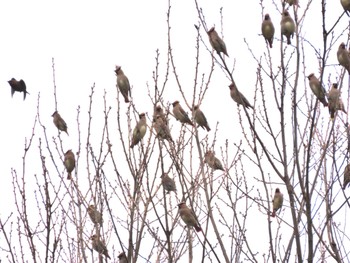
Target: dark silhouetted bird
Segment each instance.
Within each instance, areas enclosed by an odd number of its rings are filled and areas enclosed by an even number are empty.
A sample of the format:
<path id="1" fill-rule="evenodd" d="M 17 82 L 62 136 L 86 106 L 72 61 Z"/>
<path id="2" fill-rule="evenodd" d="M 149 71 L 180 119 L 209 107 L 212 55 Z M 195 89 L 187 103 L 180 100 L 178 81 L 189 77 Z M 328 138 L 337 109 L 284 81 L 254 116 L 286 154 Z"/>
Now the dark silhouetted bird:
<path id="1" fill-rule="evenodd" d="M 75 157 L 73 152 L 71 151 L 73 150 L 69 150 L 65 153 L 64 158 L 64 164 L 68 174 L 67 177 L 68 180 L 71 180 L 72 178 L 71 174 L 75 167 Z"/>
<path id="2" fill-rule="evenodd" d="M 173 113 L 176 119 L 182 123 L 184 124 L 188 124 L 194 126 L 194 125 L 187 114 L 181 106 L 179 102 L 180 101 L 176 101 L 172 103 L 173 107 Z"/>
<path id="3" fill-rule="evenodd" d="M 275 29 L 273 24 L 270 18 L 269 14 L 265 14 L 264 20 L 263 20 L 261 28 L 262 32 L 262 34 L 267 42 L 269 43 L 269 47 L 272 48 L 273 41 L 274 37 Z"/>
<path id="4" fill-rule="evenodd" d="M 57 111 L 56 111 L 52 114 L 53 120 L 53 121 L 55 125 L 58 129 L 58 130 L 63 131 L 67 133 L 67 135 L 69 135 L 67 131 L 67 125 L 66 123 Z"/>
<path id="5" fill-rule="evenodd" d="M 132 148 L 141 141 L 144 136 L 145 136 L 147 129 L 146 118 L 145 113 L 141 113 L 139 116 L 139 121 L 133 131 L 132 142 L 130 147 Z"/>
<path id="6" fill-rule="evenodd" d="M 276 215 L 276 213 L 280 208 L 281 210 L 281 208 L 283 204 L 283 194 L 281 193 L 279 188 L 276 188 L 273 200 L 272 199 L 273 207 L 273 211 L 271 215 L 273 217 L 277 216 Z"/>
<path id="7" fill-rule="evenodd" d="M 240 93 L 234 82 L 229 85 L 231 98 L 237 103 L 237 104 L 242 105 L 247 108 L 253 108 L 246 98 L 244 96 L 242 93 Z"/>
<path id="8" fill-rule="evenodd" d="M 328 106 L 328 104 L 326 98 L 326 92 L 320 82 L 312 72 L 307 78 L 309 79 L 309 85 L 312 91 L 317 98 L 322 104 L 323 102 L 324 107 Z"/>
<path id="9" fill-rule="evenodd" d="M 17 79 L 12 78 L 12 79 L 8 81 L 8 82 L 11 87 L 11 92 L 12 98 L 15 91 L 19 92 L 23 92 L 23 100 L 27 99 L 26 98 L 26 94 L 29 94 L 26 89 L 26 85 L 24 81 L 22 79 L 19 81 L 15 80 Z"/>
<path id="10" fill-rule="evenodd" d="M 210 43 L 212 47 L 218 54 L 221 52 L 228 56 L 228 55 L 225 43 L 224 42 L 219 36 L 217 32 L 216 32 L 214 27 L 213 27 L 207 32 L 208 34 Z"/>
<path id="11" fill-rule="evenodd" d="M 103 254 L 105 256 L 110 259 L 110 257 L 108 253 L 108 251 L 105 244 L 102 242 L 96 234 L 95 234 L 90 238 L 92 241 L 92 245 L 93 249 L 99 253 L 99 254 Z"/>
<path id="12" fill-rule="evenodd" d="M 295 25 L 294 21 L 287 10 L 285 10 L 282 15 L 281 26 L 281 33 L 286 36 L 288 45 L 291 44 L 291 37 L 293 37 L 295 30 Z"/>
<path id="13" fill-rule="evenodd" d="M 199 232 L 202 230 L 198 223 L 194 214 L 192 210 L 189 208 L 187 206 L 184 202 L 182 202 L 178 204 L 179 209 L 179 213 L 181 218 L 187 226 L 189 226 L 194 227 L 197 232 Z"/>
<path id="14" fill-rule="evenodd" d="M 128 96 L 130 93 L 130 86 L 128 78 L 125 75 L 121 68 L 121 66 L 116 66 L 115 72 L 117 76 L 117 85 L 126 103 L 130 102 Z"/>

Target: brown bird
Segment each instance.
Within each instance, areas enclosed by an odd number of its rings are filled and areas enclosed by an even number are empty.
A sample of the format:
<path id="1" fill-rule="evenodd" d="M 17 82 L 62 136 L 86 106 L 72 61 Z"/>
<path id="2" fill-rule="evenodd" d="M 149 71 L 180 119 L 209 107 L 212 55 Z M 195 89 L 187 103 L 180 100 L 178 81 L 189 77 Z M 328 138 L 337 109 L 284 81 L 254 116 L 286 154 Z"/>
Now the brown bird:
<path id="1" fill-rule="evenodd" d="M 228 56 L 228 55 L 225 43 L 224 42 L 219 36 L 217 32 L 216 32 L 214 27 L 213 27 L 206 33 L 208 34 L 210 43 L 212 47 L 218 54 L 221 52 Z"/>
<path id="2" fill-rule="evenodd" d="M 170 131 L 169 127 L 168 126 L 164 121 L 162 116 L 161 115 L 157 115 L 156 117 L 156 121 L 153 124 L 154 127 L 158 138 L 165 139 L 169 141 L 173 141 Z"/>
<path id="3" fill-rule="evenodd" d="M 230 94 L 232 98 L 237 104 L 242 105 L 247 108 L 253 108 L 246 98 L 245 98 L 243 94 L 240 93 L 234 82 L 229 85 L 230 91 Z"/>
<path id="4" fill-rule="evenodd" d="M 72 179 L 72 175 L 71 174 L 75 167 L 75 157 L 73 152 L 71 151 L 73 150 L 69 150 L 65 153 L 64 158 L 64 164 L 68 174 L 67 179 L 70 180 Z"/>
<path id="5" fill-rule="evenodd" d="M 295 5 L 299 6 L 298 1 L 299 0 L 285 0 L 285 3 L 288 3 L 290 6 Z"/>
<path id="6" fill-rule="evenodd" d="M 96 209 L 94 205 L 89 205 L 87 211 L 91 220 L 95 225 L 97 224 L 102 225 L 103 221 L 102 214 L 98 211 Z"/>
<path id="7" fill-rule="evenodd" d="M 142 139 L 145 135 L 147 130 L 147 126 L 145 113 L 141 113 L 139 116 L 139 121 L 133 131 L 133 133 L 132 142 L 130 147 L 132 148 L 142 140 Z"/>
<path id="8" fill-rule="evenodd" d="M 179 213 L 181 218 L 187 226 L 189 226 L 194 227 L 197 232 L 199 232 L 202 230 L 197 221 L 195 216 L 193 212 L 190 208 L 189 209 L 185 203 L 186 202 L 182 202 L 178 204 L 179 209 Z"/>
<path id="9" fill-rule="evenodd" d="M 128 96 L 130 93 L 130 86 L 128 78 L 125 75 L 121 68 L 121 66 L 116 66 L 115 72 L 117 76 L 117 85 L 126 103 L 130 102 Z"/>
<path id="10" fill-rule="evenodd" d="M 331 119 L 334 119 L 335 113 L 338 110 L 340 110 L 344 112 L 344 113 L 348 113 L 345 110 L 343 102 L 340 96 L 340 92 L 338 89 L 338 85 L 337 83 L 333 83 L 328 95 L 328 102 L 329 112 L 331 116 Z"/>
<path id="11" fill-rule="evenodd" d="M 119 263 L 127 263 L 127 258 L 125 254 L 125 252 L 123 252 L 118 255 Z"/>
<path id="12" fill-rule="evenodd" d="M 280 24 L 281 26 L 281 31 L 282 35 L 285 35 L 287 39 L 287 43 L 288 45 L 291 44 L 291 37 L 293 37 L 295 30 L 295 25 L 294 21 L 291 16 L 290 16 L 288 11 L 285 10 L 282 15 L 282 19 Z"/>
<path id="13" fill-rule="evenodd" d="M 350 9 L 350 0 L 341 0 L 340 3 L 341 1 L 341 5 L 342 5 L 344 10 L 349 17 Z"/>
<path id="14" fill-rule="evenodd" d="M 283 204 L 283 195 L 280 191 L 279 188 L 276 188 L 274 197 L 272 201 L 273 205 L 273 211 L 271 215 L 273 217 L 277 216 L 276 215 L 276 213 L 280 208 L 281 210 L 281 208 Z"/>
<path id="15" fill-rule="evenodd" d="M 194 106 L 194 111 L 193 113 L 195 122 L 201 127 L 204 129 L 204 128 L 208 131 L 210 131 L 210 127 L 209 126 L 206 118 L 203 112 L 200 110 L 198 105 Z"/>
<path id="16" fill-rule="evenodd" d="M 167 125 L 168 123 L 168 121 L 163 109 L 160 105 L 157 105 L 154 109 L 153 118 L 153 122 L 155 122 L 157 118 L 157 115 L 159 115 Z"/>
<path id="17" fill-rule="evenodd" d="M 194 126 L 194 125 L 190 119 L 187 114 L 181 106 L 179 102 L 180 101 L 176 101 L 172 103 L 173 107 L 173 113 L 176 119 L 179 121 L 184 124 L 186 123 L 190 125 Z"/>
<path id="18" fill-rule="evenodd" d="M 324 107 L 328 106 L 328 104 L 326 98 L 326 92 L 325 90 L 318 79 L 315 77 L 314 73 L 312 73 L 307 77 L 309 80 L 309 85 L 312 91 L 317 98 L 322 104 L 323 102 Z"/>
<path id="19" fill-rule="evenodd" d="M 338 49 L 337 53 L 337 57 L 339 64 L 345 68 L 348 72 L 349 75 L 350 73 L 350 55 L 346 48 L 345 44 L 343 43 L 341 43 Z"/>
<path id="20" fill-rule="evenodd" d="M 58 129 L 58 130 L 63 131 L 67 133 L 67 135 L 69 135 L 67 131 L 67 125 L 66 123 L 57 111 L 56 111 L 52 114 L 53 120 L 53 121 L 55 125 Z"/>
<path id="21" fill-rule="evenodd" d="M 261 28 L 262 32 L 262 34 L 267 42 L 269 43 L 270 48 L 272 48 L 273 41 L 274 37 L 275 29 L 273 24 L 270 18 L 269 14 L 265 14 L 264 20 L 263 20 Z"/>
<path id="22" fill-rule="evenodd" d="M 161 176 L 162 185 L 163 187 L 167 192 L 168 194 L 171 190 L 172 191 L 176 192 L 176 185 L 173 179 L 169 177 L 167 173 L 163 173 Z"/>
<path id="23" fill-rule="evenodd" d="M 217 158 L 213 152 L 209 150 L 209 151 L 206 152 L 204 158 L 205 159 L 204 162 L 208 164 L 209 167 L 215 170 L 220 170 L 224 171 L 223 165 L 222 165 L 221 161 Z"/>
<path id="24" fill-rule="evenodd" d="M 341 189 L 345 190 L 345 188 L 349 185 L 350 181 L 350 162 L 345 168 L 344 173 L 344 175 L 343 188 Z"/>
<path id="25" fill-rule="evenodd" d="M 102 242 L 96 234 L 93 234 L 90 239 L 92 240 L 92 245 L 93 249 L 99 253 L 100 254 L 102 254 L 108 258 L 111 259 L 108 253 L 108 251 L 105 244 Z"/>
<path id="26" fill-rule="evenodd" d="M 18 81 L 14 78 L 8 81 L 8 82 L 11 87 L 11 92 L 12 98 L 15 91 L 19 92 L 23 92 L 23 100 L 27 99 L 26 98 L 26 94 L 29 94 L 26 89 L 26 85 L 24 81 L 22 79 L 19 81 Z"/>

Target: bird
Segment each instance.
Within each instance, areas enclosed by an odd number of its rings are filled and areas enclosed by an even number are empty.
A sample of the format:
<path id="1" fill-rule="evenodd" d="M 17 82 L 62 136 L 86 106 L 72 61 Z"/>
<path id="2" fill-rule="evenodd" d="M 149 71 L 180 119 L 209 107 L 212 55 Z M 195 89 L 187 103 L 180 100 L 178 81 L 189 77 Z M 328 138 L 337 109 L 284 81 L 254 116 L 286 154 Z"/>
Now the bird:
<path id="1" fill-rule="evenodd" d="M 56 111 L 52 114 L 53 120 L 53 121 L 55 125 L 58 129 L 58 130 L 63 131 L 67 133 L 67 135 L 69 135 L 67 129 L 67 125 L 66 123 L 57 111 Z"/>
<path id="2" fill-rule="evenodd" d="M 97 224 L 102 225 L 103 221 L 102 214 L 98 211 L 96 209 L 94 205 L 89 205 L 87 211 L 89 216 L 91 220 L 95 225 Z"/>
<path id="3" fill-rule="evenodd" d="M 71 174 L 75 167 L 75 157 L 73 152 L 71 151 L 73 150 L 68 150 L 64 155 L 64 164 L 68 174 L 67 177 L 68 180 L 71 180 L 72 178 Z"/>
<path id="4" fill-rule="evenodd" d="M 153 122 L 155 122 L 158 114 L 160 116 L 167 125 L 168 121 L 164 112 L 163 108 L 159 105 L 157 105 L 154 109 L 153 118 Z"/>
<path id="5" fill-rule="evenodd" d="M 232 98 L 238 105 L 242 105 L 247 108 L 253 108 L 246 98 L 245 98 L 243 94 L 240 93 L 234 82 L 232 82 L 229 86 L 231 92 L 230 93 L 230 94 Z"/>
<path id="6" fill-rule="evenodd" d="M 8 82 L 11 87 L 11 92 L 12 98 L 15 91 L 19 92 L 23 92 L 23 100 L 27 99 L 26 98 L 26 94 L 29 94 L 26 89 L 26 85 L 24 81 L 22 79 L 18 81 L 14 78 L 8 81 Z"/>
<path id="7" fill-rule="evenodd" d="M 203 112 L 200 110 L 198 105 L 195 105 L 193 109 L 194 111 L 193 110 L 194 119 L 197 124 L 204 129 L 204 128 L 208 131 L 210 131 L 211 130 L 209 126 L 206 118 Z"/>
<path id="8" fill-rule="evenodd" d="M 115 72 L 117 76 L 117 86 L 118 86 L 121 93 L 124 98 L 125 102 L 128 103 L 130 102 L 129 99 L 128 95 L 130 94 L 130 86 L 128 78 L 125 75 L 121 68 L 121 66 L 116 66 Z"/>
<path id="9" fill-rule="evenodd" d="M 156 117 L 156 121 L 153 123 L 153 127 L 154 127 L 158 138 L 165 139 L 169 141 L 173 141 L 170 131 L 169 127 L 168 126 L 161 115 L 157 115 Z"/>
<path id="10" fill-rule="evenodd" d="M 139 113 L 139 121 L 135 127 L 133 131 L 132 142 L 130 147 L 132 148 L 142 140 L 142 139 L 145 135 L 147 130 L 147 126 L 145 113 L 141 113 L 140 115 Z"/>
<path id="11" fill-rule="evenodd" d="M 209 151 L 206 152 L 204 156 L 204 162 L 208 164 L 209 167 L 215 170 L 220 170 L 224 171 L 223 165 L 222 164 L 220 160 L 216 157 L 215 156 L 214 152 L 213 152 L 209 150 Z"/>
<path id="12" fill-rule="evenodd" d="M 341 1 L 341 5 L 342 5 L 344 10 L 349 17 L 350 9 L 350 0 L 341 0 L 340 3 Z"/>
<path id="13" fill-rule="evenodd" d="M 208 34 L 210 43 L 213 49 L 214 49 L 219 55 L 221 51 L 223 53 L 227 56 L 229 56 L 227 52 L 226 46 L 224 42 L 219 36 L 217 32 L 215 31 L 215 27 L 213 27 L 206 33 Z"/>
<path id="14" fill-rule="evenodd" d="M 127 258 L 125 252 L 123 252 L 118 255 L 119 263 L 127 263 Z"/>
<path id="15" fill-rule="evenodd" d="M 347 71 L 349 75 L 350 73 L 350 55 L 346 48 L 345 43 L 341 43 L 338 49 L 337 54 L 337 58 L 340 65 L 343 66 Z"/>
<path id="16" fill-rule="evenodd" d="M 307 78 L 309 79 L 309 85 L 312 91 L 319 101 L 326 107 L 328 106 L 328 103 L 326 99 L 326 92 L 324 88 L 314 74 L 315 73 L 311 73 Z"/>
<path id="17" fill-rule="evenodd" d="M 347 165 L 344 170 L 344 178 L 343 185 L 342 189 L 345 190 L 346 187 L 349 186 L 350 180 L 350 163 L 348 164 Z"/>
<path id="18" fill-rule="evenodd" d="M 187 226 L 189 226 L 194 227 L 197 232 L 199 232 L 202 230 L 197 221 L 195 216 L 193 212 L 190 208 L 188 208 L 185 202 L 182 202 L 178 204 L 179 209 L 179 213 L 181 218 Z"/>
<path id="19" fill-rule="evenodd" d="M 99 253 L 100 254 L 102 254 L 108 258 L 111 259 L 108 253 L 108 251 L 105 244 L 102 242 L 96 234 L 93 234 L 90 239 L 92 240 L 92 245 L 93 249 Z"/>
<path id="20" fill-rule="evenodd" d="M 281 208 L 283 204 L 283 194 L 281 193 L 279 188 L 276 188 L 273 200 L 272 199 L 273 207 L 273 211 L 271 215 L 273 217 L 277 216 L 276 215 L 276 213 L 280 208 L 281 210 Z"/>
<path id="21" fill-rule="evenodd" d="M 264 20 L 263 20 L 261 28 L 262 32 L 262 34 L 267 42 L 269 43 L 269 47 L 272 48 L 273 41 L 274 37 L 275 29 L 270 17 L 269 14 L 265 14 Z"/>
<path id="22" fill-rule="evenodd" d="M 179 102 L 180 101 L 176 101 L 172 103 L 173 107 L 173 113 L 176 119 L 179 121 L 184 124 L 188 124 L 194 126 L 194 125 L 190 119 L 187 114 L 181 106 Z"/>
<path id="23" fill-rule="evenodd" d="M 285 10 L 282 15 L 282 19 L 280 24 L 281 26 L 281 31 L 282 35 L 285 35 L 287 39 L 287 43 L 288 45 L 291 44 L 291 37 L 293 37 L 295 30 L 295 25 L 294 21 L 287 10 Z"/>
<path id="24" fill-rule="evenodd" d="M 163 173 L 161 176 L 161 180 L 163 188 L 167 191 L 168 194 L 171 190 L 172 191 L 176 192 L 176 186 L 175 181 L 171 178 L 169 177 L 167 173 Z"/>
<path id="25" fill-rule="evenodd" d="M 345 110 L 343 102 L 340 96 L 340 92 L 338 89 L 338 85 L 337 83 L 333 83 L 331 88 L 328 94 L 328 106 L 332 121 L 334 119 L 335 113 L 338 110 L 340 110 L 344 112 L 344 113 L 348 113 Z"/>
<path id="26" fill-rule="evenodd" d="M 299 0 L 285 0 L 284 2 L 289 4 L 290 6 L 295 5 L 299 6 L 298 1 Z"/>

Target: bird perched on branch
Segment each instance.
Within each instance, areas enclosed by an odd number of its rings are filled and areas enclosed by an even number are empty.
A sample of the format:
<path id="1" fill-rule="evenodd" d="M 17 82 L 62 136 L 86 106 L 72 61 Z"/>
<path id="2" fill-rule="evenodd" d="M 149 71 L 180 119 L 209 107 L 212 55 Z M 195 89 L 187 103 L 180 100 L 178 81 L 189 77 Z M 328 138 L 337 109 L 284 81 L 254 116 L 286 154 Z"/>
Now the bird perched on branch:
<path id="1" fill-rule="evenodd" d="M 154 109 L 153 118 L 153 122 L 155 122 L 157 118 L 157 114 L 158 115 L 163 119 L 164 123 L 166 123 L 167 125 L 168 121 L 167 118 L 162 107 L 159 105 L 157 105 Z"/>
<path id="2" fill-rule="evenodd" d="M 129 81 L 127 77 L 124 73 L 121 68 L 121 66 L 116 66 L 115 72 L 117 76 L 117 85 L 126 103 L 130 102 L 129 99 L 128 95 L 130 94 L 130 86 Z"/>
<path id="3" fill-rule="evenodd" d="M 212 47 L 218 54 L 221 52 L 228 56 L 228 55 L 225 43 L 224 42 L 219 36 L 217 32 L 215 31 L 215 27 L 213 27 L 206 33 L 208 34 L 210 43 Z"/>
<path id="4" fill-rule="evenodd" d="M 295 32 L 295 25 L 294 21 L 287 10 L 285 10 L 282 15 L 282 19 L 280 24 L 281 26 L 281 31 L 282 35 L 285 35 L 287 39 L 287 44 L 290 45 L 291 43 L 291 36 L 292 38 Z"/>
<path id="5" fill-rule="evenodd" d="M 273 207 L 273 211 L 271 215 L 273 217 L 277 216 L 276 215 L 276 213 L 280 208 L 281 210 L 281 208 L 283 204 L 283 194 L 281 193 L 279 188 L 276 188 L 273 200 L 272 199 Z"/>
<path id="6" fill-rule="evenodd" d="M 289 4 L 290 6 L 295 5 L 299 7 L 298 0 L 285 0 L 284 2 Z"/>
<path id="7" fill-rule="evenodd" d="M 340 96 L 340 92 L 338 89 L 338 85 L 337 83 L 333 83 L 331 88 L 328 94 L 328 104 L 329 112 L 331 116 L 331 119 L 334 119 L 335 113 L 336 111 L 340 110 L 344 112 L 344 113 L 348 113 L 345 110 L 343 102 Z"/>
<path id="8" fill-rule="evenodd" d="M 135 127 L 133 131 L 132 142 L 130 147 L 132 148 L 142 140 L 142 139 L 145 135 L 147 130 L 147 126 L 145 113 L 141 113 L 139 116 L 139 121 Z"/>
<path id="9" fill-rule="evenodd" d="M 168 126 L 161 115 L 157 115 L 156 117 L 156 121 L 153 124 L 153 126 L 156 132 L 158 138 L 165 139 L 169 141 L 173 141 L 170 131 L 169 127 Z"/>
<path id="10" fill-rule="evenodd" d="M 162 185 L 163 187 L 167 192 L 168 194 L 171 190 L 172 191 L 176 192 L 176 186 L 175 181 L 171 178 L 169 177 L 167 173 L 163 173 L 161 176 Z"/>
<path id="11" fill-rule="evenodd" d="M 65 153 L 64 158 L 64 164 L 68 174 L 67 177 L 68 180 L 71 180 L 72 178 L 71 174 L 75 167 L 75 157 L 73 152 L 71 151 L 73 150 L 69 150 Z"/>
<path id="12" fill-rule="evenodd" d="M 244 96 L 242 93 L 240 93 L 234 82 L 229 85 L 231 98 L 237 103 L 237 104 L 242 105 L 247 108 L 253 108 L 246 98 Z"/>
<path id="13" fill-rule="evenodd" d="M 92 241 L 92 246 L 94 250 L 110 259 L 111 259 L 108 253 L 108 251 L 105 244 L 102 242 L 96 234 L 95 234 L 90 238 Z"/>
<path id="14" fill-rule="evenodd" d="M 98 211 L 96 209 L 94 205 L 89 205 L 87 211 L 91 220 L 95 225 L 97 224 L 102 225 L 103 221 L 102 214 Z"/>
<path id="15" fill-rule="evenodd" d="M 350 181 L 350 163 L 345 167 L 344 172 L 344 173 L 343 177 L 344 175 L 343 185 L 342 189 L 345 190 L 345 188 L 349 185 Z"/>
<path id="16" fill-rule="evenodd" d="M 12 98 L 15 91 L 19 92 L 23 92 L 23 100 L 27 99 L 26 98 L 26 94 L 29 94 L 26 89 L 26 85 L 24 81 L 22 79 L 19 81 L 18 81 L 14 78 L 8 81 L 8 82 L 11 87 L 11 92 Z"/>
<path id="17" fill-rule="evenodd" d="M 215 156 L 214 152 L 213 152 L 209 150 L 205 153 L 204 158 L 205 163 L 207 163 L 209 167 L 215 170 L 220 170 L 224 171 L 223 165 L 222 164 L 220 160 L 216 157 Z"/>
<path id="18" fill-rule="evenodd" d="M 173 113 L 176 119 L 182 123 L 184 124 L 188 124 L 194 126 L 194 125 L 187 114 L 181 106 L 179 102 L 180 101 L 176 101 L 172 103 L 173 107 Z"/>
<path id="19" fill-rule="evenodd" d="M 66 123 L 57 111 L 56 111 L 52 114 L 53 120 L 53 121 L 55 125 L 58 129 L 58 130 L 63 131 L 67 133 L 67 135 L 69 135 L 67 131 L 67 125 Z"/>
<path id="20" fill-rule="evenodd" d="M 127 263 L 127 258 L 125 254 L 125 252 L 123 252 L 118 255 L 119 263 Z"/>
<path id="21" fill-rule="evenodd" d="M 350 0 L 341 0 L 340 3 L 341 1 L 341 5 L 342 5 L 344 10 L 349 17 L 350 9 Z"/>
<path id="22" fill-rule="evenodd" d="M 204 129 L 204 128 L 208 131 L 210 131 L 210 127 L 209 126 L 206 118 L 203 112 L 200 110 L 198 105 L 194 106 L 194 112 L 193 110 L 194 119 L 197 124 Z"/>
<path id="23" fill-rule="evenodd" d="M 309 79 L 309 85 L 312 91 L 317 98 L 324 106 L 324 107 L 328 106 L 328 104 L 326 98 L 326 92 L 320 82 L 312 72 L 307 78 Z"/>
<path id="24" fill-rule="evenodd" d="M 264 20 L 263 20 L 261 28 L 262 32 L 262 34 L 267 42 L 269 43 L 269 47 L 272 48 L 273 41 L 274 37 L 275 29 L 270 17 L 269 14 L 265 14 Z"/>
<path id="25" fill-rule="evenodd" d="M 350 73 L 350 55 L 347 49 L 346 48 L 345 43 L 341 43 L 338 49 L 337 54 L 337 58 L 340 65 L 343 66 L 347 71 L 349 75 Z"/>
<path id="26" fill-rule="evenodd" d="M 194 227 L 197 232 L 199 232 L 202 230 L 198 223 L 194 214 L 192 210 L 189 208 L 187 206 L 184 202 L 182 202 L 178 204 L 179 209 L 179 213 L 181 218 L 187 226 L 189 226 Z"/>

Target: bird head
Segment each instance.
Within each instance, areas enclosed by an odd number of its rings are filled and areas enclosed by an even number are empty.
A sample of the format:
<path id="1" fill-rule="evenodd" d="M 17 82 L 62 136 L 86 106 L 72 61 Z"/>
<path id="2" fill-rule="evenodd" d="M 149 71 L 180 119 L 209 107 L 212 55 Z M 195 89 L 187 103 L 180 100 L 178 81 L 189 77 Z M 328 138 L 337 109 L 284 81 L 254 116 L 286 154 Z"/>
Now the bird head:
<path id="1" fill-rule="evenodd" d="M 93 205 L 89 205 L 88 210 L 89 211 L 94 211 L 95 210 L 95 206 Z"/>
<path id="2" fill-rule="evenodd" d="M 270 18 L 269 14 L 265 14 L 264 20 L 270 20 Z"/>
<path id="3" fill-rule="evenodd" d="M 117 75 L 120 70 L 121 70 L 121 66 L 116 66 L 115 72 Z"/>
<path id="4" fill-rule="evenodd" d="M 332 84 L 335 89 L 339 88 L 338 87 L 338 84 L 336 83 L 334 83 Z"/>
<path id="5" fill-rule="evenodd" d="M 275 193 L 280 193 L 280 189 L 278 188 L 276 188 Z"/>
<path id="6" fill-rule="evenodd" d="M 235 84 L 233 83 L 232 82 L 229 86 L 230 90 L 234 89 L 235 88 Z"/>
<path id="7" fill-rule="evenodd" d="M 118 256 L 118 260 L 119 259 L 126 257 L 125 252 L 121 252 Z"/>
<path id="8" fill-rule="evenodd" d="M 185 206 L 186 206 L 185 202 L 182 202 L 178 204 L 178 207 L 181 208 Z"/>
<path id="9" fill-rule="evenodd" d="M 95 234 L 91 236 L 90 239 L 94 241 L 95 240 L 97 239 L 97 235 Z"/>
<path id="10" fill-rule="evenodd" d="M 310 80 L 314 75 L 314 73 L 312 73 L 306 77 L 309 79 Z"/>
<path id="11" fill-rule="evenodd" d="M 206 33 L 211 34 L 214 30 L 215 32 L 215 27 L 213 27 Z"/>
<path id="12" fill-rule="evenodd" d="M 290 16 L 288 11 L 286 9 L 283 13 L 283 16 L 287 17 Z"/>
<path id="13" fill-rule="evenodd" d="M 179 104 L 179 101 L 175 101 L 172 103 L 173 107 L 174 107 Z"/>
<path id="14" fill-rule="evenodd" d="M 139 116 L 140 119 L 144 117 L 145 115 L 145 113 L 140 113 Z"/>
<path id="15" fill-rule="evenodd" d="M 70 149 L 64 154 L 67 154 L 73 151 Z"/>
<path id="16" fill-rule="evenodd" d="M 345 49 L 346 47 L 344 42 L 343 41 L 340 45 L 340 47 L 341 49 Z"/>
<path id="17" fill-rule="evenodd" d="M 56 110 L 52 115 L 53 118 L 58 112 Z"/>
<path id="18" fill-rule="evenodd" d="M 198 109 L 199 107 L 199 105 L 195 105 L 193 108 L 194 111 Z"/>

